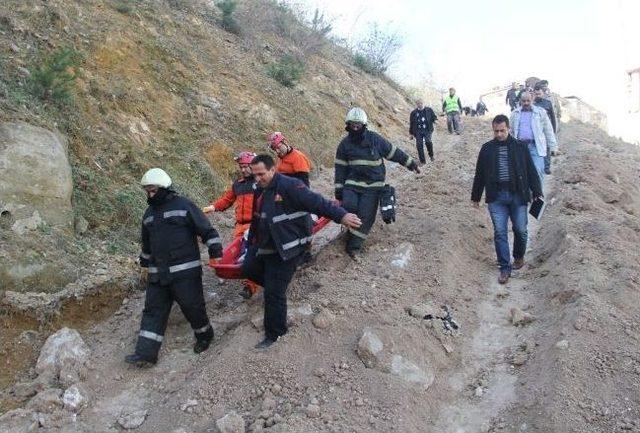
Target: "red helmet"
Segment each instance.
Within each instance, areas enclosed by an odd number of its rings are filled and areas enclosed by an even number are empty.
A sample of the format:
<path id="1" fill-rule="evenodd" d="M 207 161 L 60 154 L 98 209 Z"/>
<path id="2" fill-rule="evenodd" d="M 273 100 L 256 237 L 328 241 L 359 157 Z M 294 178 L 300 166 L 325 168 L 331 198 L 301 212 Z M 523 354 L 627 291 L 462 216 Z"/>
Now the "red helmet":
<path id="1" fill-rule="evenodd" d="M 240 164 L 250 164 L 253 159 L 255 158 L 256 154 L 252 152 L 244 151 L 242 152 L 241 152 L 234 158 L 237 163 Z"/>
<path id="2" fill-rule="evenodd" d="M 269 136 L 268 141 L 269 147 L 274 151 L 278 149 L 285 140 L 285 139 L 284 135 L 280 132 L 274 132 Z"/>

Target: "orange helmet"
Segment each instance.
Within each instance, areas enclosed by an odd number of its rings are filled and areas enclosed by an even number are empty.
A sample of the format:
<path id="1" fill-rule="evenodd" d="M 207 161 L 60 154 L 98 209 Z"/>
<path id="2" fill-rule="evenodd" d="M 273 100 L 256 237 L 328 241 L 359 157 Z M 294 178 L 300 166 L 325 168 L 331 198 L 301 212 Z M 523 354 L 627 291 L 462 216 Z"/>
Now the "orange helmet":
<path id="1" fill-rule="evenodd" d="M 256 154 L 252 152 L 244 151 L 238 154 L 234 159 L 238 164 L 250 164 L 253 159 L 255 158 Z"/>
<path id="2" fill-rule="evenodd" d="M 285 139 L 284 135 L 280 132 L 275 132 L 269 135 L 268 142 L 269 148 L 274 151 L 278 149 L 285 140 Z"/>

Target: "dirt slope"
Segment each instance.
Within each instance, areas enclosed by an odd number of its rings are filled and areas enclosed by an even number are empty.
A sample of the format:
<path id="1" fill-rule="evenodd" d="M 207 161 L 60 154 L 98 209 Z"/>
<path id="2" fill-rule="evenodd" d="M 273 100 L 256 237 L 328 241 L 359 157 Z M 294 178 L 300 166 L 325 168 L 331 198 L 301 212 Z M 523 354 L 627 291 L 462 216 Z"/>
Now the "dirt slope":
<path id="1" fill-rule="evenodd" d="M 362 263 L 355 264 L 344 255 L 339 241 L 321 250 L 313 265 L 299 271 L 290 291 L 290 308 L 296 319 L 288 335 L 267 352 L 256 352 L 252 347 L 262 337 L 250 319 L 261 316 L 260 298 L 244 304 L 237 295 L 238 283 L 220 284 L 209 275 L 207 287 L 208 308 L 216 331 L 216 345 L 199 357 L 191 352 L 191 331 L 179 312 L 174 311 L 158 366 L 142 371 L 127 367 L 121 359 L 133 346 L 143 299 L 141 293 L 124 304 L 114 317 L 82 334 L 93 352 L 91 373 L 86 383 L 94 398 L 75 423 L 76 431 L 118 431 L 117 417 L 131 408 L 143 408 L 149 413 L 137 432 L 216 432 L 215 420 L 234 410 L 254 432 L 266 423 L 270 432 L 572 432 L 640 431 L 638 336 L 638 246 L 640 195 L 636 187 L 640 154 L 634 146 L 616 141 L 585 125 L 568 124 L 560 138 L 564 150 L 545 186 L 549 206 L 542 224 L 530 222 L 531 244 L 527 265 L 505 287 L 497 286 L 491 227 L 485 208 L 477 212 L 468 205 L 473 166 L 480 144 L 489 138 L 490 130 L 486 120 L 468 119 L 462 137 L 436 134 L 436 163 L 426 165 L 424 174 L 416 177 L 400 167 L 390 167 L 391 177 L 398 190 L 400 206 L 398 223 L 388 226 L 377 222 Z M 354 351 L 364 328 L 370 326 L 383 342 L 386 354 L 407 359 L 434 381 L 428 385 L 407 382 L 387 369 L 367 369 Z M 440 320 L 423 320 L 410 316 L 405 308 L 422 302 L 450 306 L 460 329 L 452 333 L 444 330 Z M 511 308 L 520 308 L 536 319 L 518 328 L 511 323 Z M 321 310 L 328 327 L 315 327 L 311 319 Z M 319 189 L 328 189 L 325 177 Z"/>

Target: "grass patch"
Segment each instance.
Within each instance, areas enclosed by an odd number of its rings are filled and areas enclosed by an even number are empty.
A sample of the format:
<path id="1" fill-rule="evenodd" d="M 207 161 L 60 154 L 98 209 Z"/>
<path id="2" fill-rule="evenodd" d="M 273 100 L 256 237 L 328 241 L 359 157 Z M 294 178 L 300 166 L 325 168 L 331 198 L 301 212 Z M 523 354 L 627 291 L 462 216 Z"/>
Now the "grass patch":
<path id="1" fill-rule="evenodd" d="M 28 87 L 34 96 L 46 102 L 51 102 L 59 106 L 69 105 L 73 100 L 76 81 L 78 77 L 78 69 L 82 60 L 82 55 L 72 48 L 67 47 L 63 47 L 44 57 L 41 64 L 32 69 L 28 82 Z"/>
<path id="2" fill-rule="evenodd" d="M 267 75 L 274 79 L 284 86 L 287 87 L 292 87 L 297 83 L 304 73 L 305 66 L 302 60 L 290 55 L 285 55 L 278 61 L 267 66 Z"/>

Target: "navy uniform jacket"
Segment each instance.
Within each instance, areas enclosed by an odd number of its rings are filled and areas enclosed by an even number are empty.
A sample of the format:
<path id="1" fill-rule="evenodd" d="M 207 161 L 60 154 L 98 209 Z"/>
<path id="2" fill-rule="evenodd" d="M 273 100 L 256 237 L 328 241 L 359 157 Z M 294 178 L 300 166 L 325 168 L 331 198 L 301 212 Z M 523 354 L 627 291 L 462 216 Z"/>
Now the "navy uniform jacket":
<path id="1" fill-rule="evenodd" d="M 312 224 L 311 213 L 321 216 L 325 216 L 338 223 L 342 220 L 347 211 L 309 189 L 298 179 L 276 173 L 270 185 L 264 188 L 257 188 L 254 197 L 254 214 L 249 235 L 249 244 L 258 247 L 257 255 L 277 252 L 284 261 L 289 260 L 306 251 L 306 246 L 312 241 Z"/>
<path id="2" fill-rule="evenodd" d="M 174 193 L 170 193 L 166 200 L 160 205 L 149 206 L 144 214 L 142 224 L 142 252 L 140 256 L 140 266 L 149 268 L 149 282 L 159 282 L 164 285 L 169 284 L 176 279 L 191 277 L 201 274 L 200 252 L 197 239 L 198 235 L 208 248 L 210 257 L 217 258 L 222 257 L 222 246 L 220 237 L 201 210 L 191 201 Z"/>

